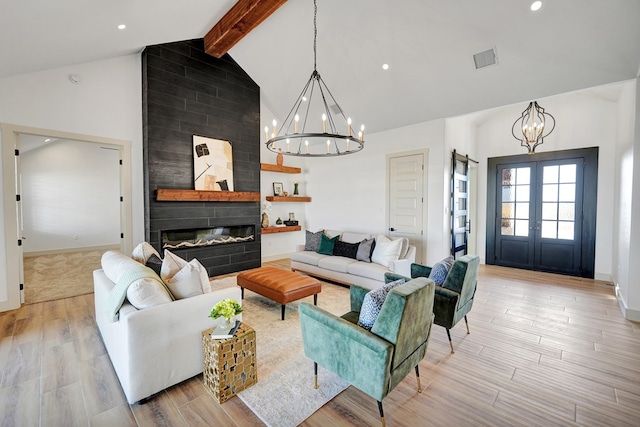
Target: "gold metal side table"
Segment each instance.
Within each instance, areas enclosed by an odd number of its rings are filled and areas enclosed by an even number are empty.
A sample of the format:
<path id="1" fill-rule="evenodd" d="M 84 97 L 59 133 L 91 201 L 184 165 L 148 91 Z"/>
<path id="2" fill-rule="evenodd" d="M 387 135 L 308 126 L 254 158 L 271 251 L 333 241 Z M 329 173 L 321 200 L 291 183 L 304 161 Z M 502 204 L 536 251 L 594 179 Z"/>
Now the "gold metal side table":
<path id="1" fill-rule="evenodd" d="M 256 341 L 256 334 L 254 330 L 242 322 L 234 337 L 226 339 L 214 339 L 210 336 L 215 327 L 202 332 L 203 364 L 203 378 L 205 387 L 220 403 L 224 402 L 257 382 Z"/>

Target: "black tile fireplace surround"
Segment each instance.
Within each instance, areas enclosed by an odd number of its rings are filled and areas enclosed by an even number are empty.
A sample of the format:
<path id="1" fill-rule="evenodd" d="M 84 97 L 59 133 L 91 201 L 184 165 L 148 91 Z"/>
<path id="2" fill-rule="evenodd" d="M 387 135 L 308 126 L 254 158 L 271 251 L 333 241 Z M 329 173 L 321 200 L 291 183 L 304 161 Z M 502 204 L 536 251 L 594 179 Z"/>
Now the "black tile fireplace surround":
<path id="1" fill-rule="evenodd" d="M 186 260 L 196 258 L 206 267 L 210 277 L 259 267 L 261 263 L 260 202 L 156 201 L 154 194 L 156 189 L 194 189 L 193 162 L 193 136 L 197 135 L 229 141 L 232 147 L 234 183 L 234 190 L 238 192 L 260 192 L 260 101 L 259 88 L 228 54 L 219 60 L 205 53 L 203 39 L 148 46 L 142 54 L 143 96 L 143 166 L 145 182 L 145 238 L 162 254 L 162 232 L 181 230 L 214 230 L 218 227 L 241 228 L 253 227 L 253 239 L 229 243 L 168 249 Z"/>

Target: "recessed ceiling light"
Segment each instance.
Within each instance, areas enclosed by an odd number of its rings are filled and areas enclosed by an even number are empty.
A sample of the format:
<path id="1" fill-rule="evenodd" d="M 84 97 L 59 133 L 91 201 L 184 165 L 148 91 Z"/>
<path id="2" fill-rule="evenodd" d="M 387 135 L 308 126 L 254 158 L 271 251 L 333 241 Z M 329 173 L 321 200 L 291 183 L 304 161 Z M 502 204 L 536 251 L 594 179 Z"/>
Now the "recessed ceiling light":
<path id="1" fill-rule="evenodd" d="M 383 70 L 387 70 L 389 69 L 389 65 L 385 63 L 385 64 L 382 65 Z"/>
<path id="2" fill-rule="evenodd" d="M 121 24 L 116 27 L 120 30 L 122 30 L 126 29 L 126 25 L 125 24 Z"/>
<path id="3" fill-rule="evenodd" d="M 532 11 L 537 11 L 541 8 L 542 4 L 542 2 L 540 1 L 534 1 L 531 5 L 530 7 Z"/>

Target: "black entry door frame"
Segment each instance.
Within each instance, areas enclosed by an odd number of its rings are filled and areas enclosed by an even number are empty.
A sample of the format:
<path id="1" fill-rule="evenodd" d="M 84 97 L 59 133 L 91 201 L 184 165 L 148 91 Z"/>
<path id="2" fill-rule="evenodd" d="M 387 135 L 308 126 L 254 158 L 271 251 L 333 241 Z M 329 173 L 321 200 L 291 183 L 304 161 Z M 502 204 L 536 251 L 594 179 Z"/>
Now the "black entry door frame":
<path id="1" fill-rule="evenodd" d="M 513 267 L 546 271 L 558 272 L 582 277 L 593 278 L 595 273 L 595 249 L 597 197 L 598 147 L 590 148 L 510 156 L 492 158 L 488 159 L 487 190 L 486 249 L 486 264 L 503 265 L 498 254 L 500 242 L 499 237 L 500 231 L 497 219 L 501 216 L 499 198 L 497 192 L 498 184 L 501 180 L 500 171 L 508 165 L 514 165 L 523 167 L 550 162 L 560 162 L 570 159 L 580 159 L 582 164 L 582 191 L 578 196 L 581 200 L 581 205 L 577 213 L 580 231 L 580 246 L 578 250 L 579 267 L 573 271 L 556 271 L 552 269 L 534 268 L 534 258 L 541 256 L 540 247 L 532 248 L 530 253 L 524 254 L 528 260 L 523 259 L 521 265 L 508 265 Z"/>

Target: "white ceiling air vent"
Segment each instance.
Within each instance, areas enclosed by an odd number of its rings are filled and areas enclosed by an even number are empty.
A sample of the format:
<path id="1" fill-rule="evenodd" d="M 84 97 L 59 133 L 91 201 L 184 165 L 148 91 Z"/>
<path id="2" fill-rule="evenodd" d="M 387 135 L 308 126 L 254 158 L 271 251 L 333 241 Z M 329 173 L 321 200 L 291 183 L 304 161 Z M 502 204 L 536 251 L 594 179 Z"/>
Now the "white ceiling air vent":
<path id="1" fill-rule="evenodd" d="M 495 48 L 488 50 L 472 55 L 475 63 L 475 68 L 478 69 L 497 64 L 497 57 L 496 50 Z"/>

